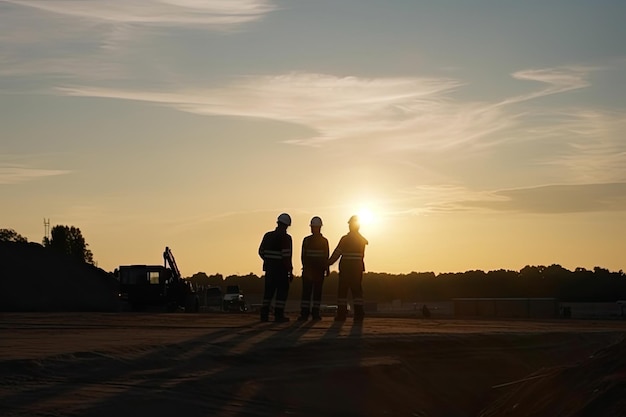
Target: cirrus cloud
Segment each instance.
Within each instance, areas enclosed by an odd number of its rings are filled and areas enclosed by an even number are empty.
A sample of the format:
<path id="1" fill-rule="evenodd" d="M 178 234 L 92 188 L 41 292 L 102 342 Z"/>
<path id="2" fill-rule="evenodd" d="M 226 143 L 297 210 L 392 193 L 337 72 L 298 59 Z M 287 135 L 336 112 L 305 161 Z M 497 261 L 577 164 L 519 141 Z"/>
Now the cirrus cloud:
<path id="1" fill-rule="evenodd" d="M 406 199 L 405 212 L 416 214 L 439 214 L 453 212 L 512 212 L 538 214 L 558 214 L 592 212 L 626 212 L 626 182 L 618 183 L 557 184 L 488 191 L 479 191 L 458 185 L 420 186 L 404 191 Z"/>
<path id="2" fill-rule="evenodd" d="M 98 0 L 69 1 L 65 0 L 1 0 L 0 3 L 6 3 L 82 20 L 126 24 L 183 25 L 204 25 L 208 28 L 215 29 L 224 28 L 231 25 L 238 25 L 257 20 L 276 9 L 275 5 L 266 0 L 164 0 L 110 0 L 105 2 Z"/>
<path id="3" fill-rule="evenodd" d="M 276 76 L 242 77 L 223 87 L 172 91 L 137 91 L 84 86 L 62 87 L 56 90 L 61 94 L 72 96 L 99 97 L 142 101 L 167 105 L 182 111 L 198 114 L 263 118 L 305 125 L 319 134 L 313 137 L 288 141 L 289 144 L 317 146 L 340 139 L 387 138 L 387 149 L 442 149 L 475 140 L 514 123 L 515 116 L 506 115 L 499 107 L 480 103 L 457 103 L 449 97 L 450 93 L 463 84 L 457 80 L 445 78 L 410 77 L 400 78 L 379 78 L 341 77 L 325 74 L 303 73 L 290 73 Z"/>
<path id="4" fill-rule="evenodd" d="M 71 173 L 71 171 L 65 170 L 47 169 L 35 168 L 24 166 L 0 166 L 0 185 L 15 184 L 41 179 L 46 177 L 64 175 Z"/>
<path id="5" fill-rule="evenodd" d="M 587 212 L 618 211 L 626 211 L 626 183 L 608 183 L 604 184 L 547 185 L 543 186 L 506 190 L 501 190 L 493 193 L 492 200 L 456 202 L 459 206 L 471 208 L 482 208 L 497 211 L 513 211 L 531 213 L 553 214 Z"/>

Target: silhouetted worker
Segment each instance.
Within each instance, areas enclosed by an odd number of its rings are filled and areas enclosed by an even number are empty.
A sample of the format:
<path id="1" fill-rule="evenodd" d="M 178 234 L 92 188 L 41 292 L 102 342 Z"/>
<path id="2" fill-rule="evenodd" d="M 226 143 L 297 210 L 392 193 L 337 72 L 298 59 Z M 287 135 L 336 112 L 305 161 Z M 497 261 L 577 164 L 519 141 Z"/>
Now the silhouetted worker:
<path id="1" fill-rule="evenodd" d="M 329 254 L 329 245 L 328 241 L 321 233 L 322 221 L 320 217 L 316 216 L 311 219 L 310 226 L 312 234 L 304 238 L 302 244 L 301 259 L 303 267 L 302 280 L 301 312 L 298 321 L 306 321 L 311 314 L 313 320 L 321 320 L 320 309 L 322 289 L 324 278 L 329 272 L 328 260 Z"/>
<path id="2" fill-rule="evenodd" d="M 259 255 L 263 260 L 263 269 L 265 272 L 265 278 L 264 295 L 260 315 L 261 321 L 268 321 L 270 306 L 274 295 L 276 295 L 274 310 L 275 322 L 285 322 L 290 320 L 284 313 L 289 286 L 292 279 L 292 237 L 287 233 L 287 229 L 291 224 L 291 218 L 287 213 L 281 213 L 277 219 L 277 226 L 275 230 L 266 233 L 263 238 L 258 251 Z"/>
<path id="3" fill-rule="evenodd" d="M 341 257 L 339 265 L 339 272 L 338 295 L 337 301 L 338 309 L 335 321 L 345 321 L 347 314 L 347 298 L 348 290 L 350 290 L 352 296 L 354 308 L 354 321 L 359 322 L 363 321 L 364 315 L 362 280 L 364 269 L 364 258 L 365 246 L 369 243 L 359 232 L 360 226 L 358 216 L 351 216 L 348 222 L 349 226 L 349 233 L 342 237 L 330 258 L 328 264 L 331 265 Z"/>

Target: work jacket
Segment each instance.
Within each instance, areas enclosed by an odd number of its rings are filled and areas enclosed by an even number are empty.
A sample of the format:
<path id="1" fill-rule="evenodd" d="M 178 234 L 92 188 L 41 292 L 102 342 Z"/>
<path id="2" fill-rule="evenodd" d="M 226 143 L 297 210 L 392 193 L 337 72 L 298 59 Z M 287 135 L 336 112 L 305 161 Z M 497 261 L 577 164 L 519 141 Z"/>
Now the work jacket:
<path id="1" fill-rule="evenodd" d="M 329 246 L 328 240 L 321 234 L 312 234 L 304 238 L 302 245 L 301 258 L 303 267 L 303 271 L 320 272 L 328 270 Z"/>
<path id="2" fill-rule="evenodd" d="M 339 271 L 365 271 L 364 258 L 365 247 L 369 242 L 357 231 L 352 231 L 341 238 L 329 261 L 329 264 L 333 264 L 340 256 Z"/>
<path id="3" fill-rule="evenodd" d="M 263 238 L 258 251 L 259 255 L 263 260 L 263 270 L 268 272 L 281 273 L 291 273 L 293 268 L 292 263 L 292 238 L 285 230 L 277 227 L 274 231 L 267 232 Z"/>

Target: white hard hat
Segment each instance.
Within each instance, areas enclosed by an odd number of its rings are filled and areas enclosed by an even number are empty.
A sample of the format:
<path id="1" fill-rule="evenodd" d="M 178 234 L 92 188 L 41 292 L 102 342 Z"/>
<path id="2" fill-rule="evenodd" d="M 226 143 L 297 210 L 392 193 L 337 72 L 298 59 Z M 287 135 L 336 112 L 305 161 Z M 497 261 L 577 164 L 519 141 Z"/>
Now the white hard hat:
<path id="1" fill-rule="evenodd" d="M 357 224 L 359 223 L 359 219 L 357 215 L 352 215 L 348 221 L 349 225 L 350 224 L 354 223 Z"/>
<path id="2" fill-rule="evenodd" d="M 315 226 L 320 227 L 323 225 L 321 217 L 315 216 L 311 219 L 310 224 L 310 226 Z"/>
<path id="3" fill-rule="evenodd" d="M 291 218 L 288 213 L 283 213 L 278 216 L 277 221 L 278 222 L 288 226 L 292 225 L 291 224 Z"/>

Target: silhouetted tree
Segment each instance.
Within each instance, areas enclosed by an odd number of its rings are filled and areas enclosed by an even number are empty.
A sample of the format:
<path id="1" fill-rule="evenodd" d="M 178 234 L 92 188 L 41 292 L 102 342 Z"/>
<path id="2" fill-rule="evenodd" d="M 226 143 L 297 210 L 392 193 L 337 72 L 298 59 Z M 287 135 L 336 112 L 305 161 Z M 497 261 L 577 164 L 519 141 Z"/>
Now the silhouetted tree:
<path id="1" fill-rule="evenodd" d="M 413 272 L 406 274 L 397 274 L 366 272 L 362 278 L 366 301 L 387 302 L 398 299 L 405 301 L 446 301 L 455 298 L 475 297 L 479 298 L 536 297 L 552 297 L 567 302 L 609 302 L 626 299 L 626 275 L 624 271 L 612 272 L 604 268 L 596 267 L 592 270 L 579 267 L 572 272 L 557 264 L 547 266 L 525 266 L 520 272 L 503 269 L 485 272 L 480 270 L 453 273 Z M 262 294 L 265 281 L 253 273 L 243 276 L 231 275 L 224 278 L 219 274 L 208 277 L 203 273 L 197 273 L 189 279 L 224 288 L 228 285 L 238 285 L 247 294 Z M 337 296 L 338 274 L 333 270 L 325 280 L 323 288 L 323 300 L 332 300 Z M 301 293 L 301 278 L 296 276 L 290 289 L 289 300 L 297 299 Z"/>
<path id="2" fill-rule="evenodd" d="M 56 225 L 51 230 L 51 239 L 44 239 L 44 245 L 52 250 L 68 255 L 85 263 L 94 264 L 92 252 L 88 249 L 88 245 L 85 240 L 79 228 L 73 226 L 69 227 L 68 226 Z"/>
<path id="3" fill-rule="evenodd" d="M 224 280 L 222 274 L 218 274 L 207 276 L 206 272 L 199 272 L 187 279 L 197 287 L 222 287 Z"/>
<path id="4" fill-rule="evenodd" d="M 227 286 L 238 285 L 241 291 L 245 293 L 258 294 L 263 292 L 264 281 L 258 276 L 252 273 L 247 274 L 249 275 L 242 276 L 234 275 L 230 275 L 224 278 L 224 282 L 223 285 L 225 289 Z"/>
<path id="5" fill-rule="evenodd" d="M 605 278 L 609 277 L 610 273 L 608 269 L 597 266 L 594 266 L 593 271 L 594 269 L 594 273 L 597 278 Z"/>
<path id="6" fill-rule="evenodd" d="M 0 229 L 0 241 L 5 242 L 16 242 L 27 243 L 27 239 L 16 232 L 15 230 L 11 229 Z"/>

